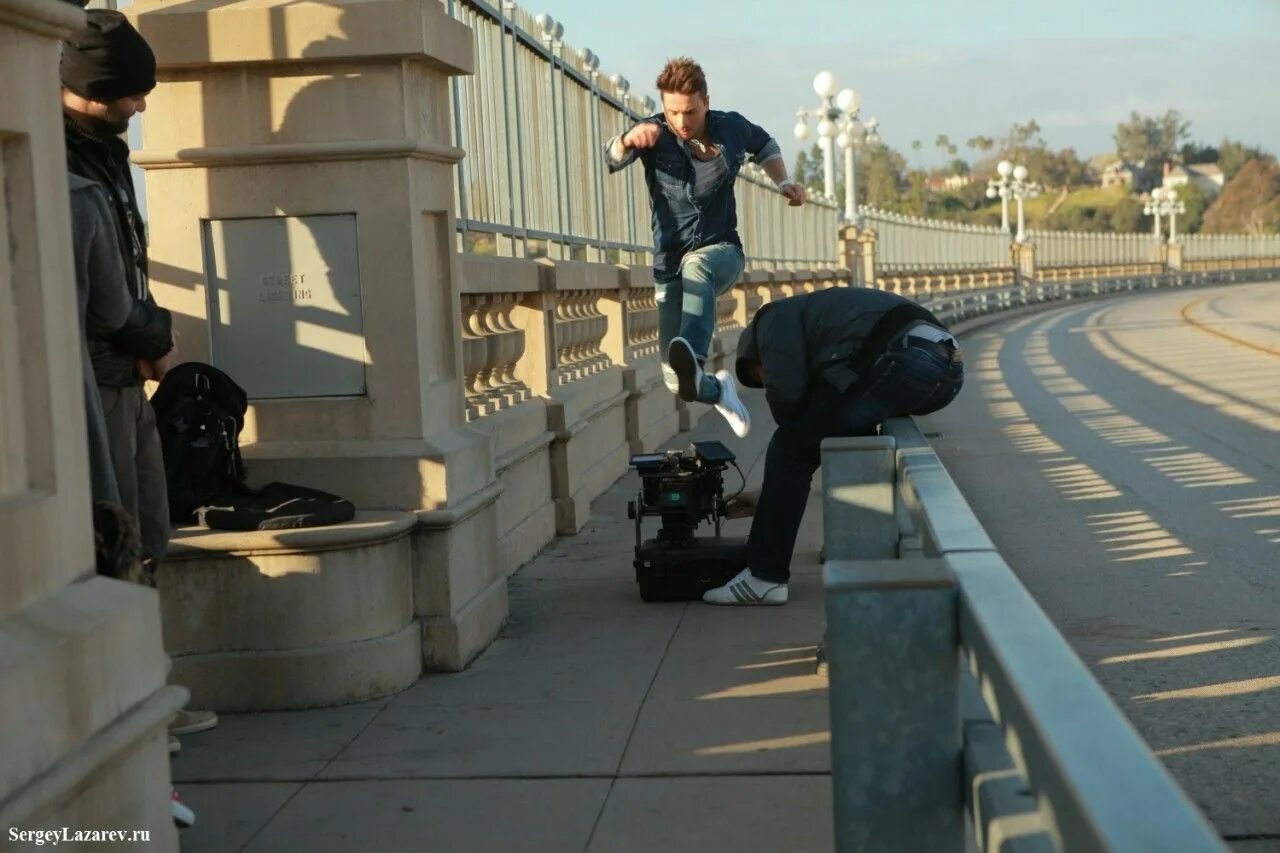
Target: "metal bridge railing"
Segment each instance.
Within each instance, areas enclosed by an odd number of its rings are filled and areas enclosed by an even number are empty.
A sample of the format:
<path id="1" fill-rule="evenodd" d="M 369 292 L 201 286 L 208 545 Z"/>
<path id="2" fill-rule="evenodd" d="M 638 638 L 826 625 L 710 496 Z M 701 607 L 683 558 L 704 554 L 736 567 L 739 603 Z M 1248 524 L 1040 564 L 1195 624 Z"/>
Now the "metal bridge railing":
<path id="1" fill-rule="evenodd" d="M 911 419 L 890 419 L 883 437 L 828 439 L 822 447 L 827 628 L 825 655 L 829 664 L 836 849 L 960 853 L 964 848 L 966 791 L 980 849 L 1012 850 L 1225 852 L 1225 845 L 1089 672 L 1003 560 L 943 466 Z M 982 700 L 962 706 L 964 685 Z M 996 796 L 993 789 L 1013 779 L 1013 787 Z"/>
<path id="2" fill-rule="evenodd" d="M 601 157 L 603 143 L 646 115 L 620 78 L 599 74 L 596 61 L 544 32 L 533 16 L 512 2 L 479 0 L 440 0 L 450 15 L 471 27 L 476 51 L 476 74 L 452 79 L 449 110 L 456 144 L 468 153 L 456 172 L 455 204 L 460 250 L 507 257 L 544 257 L 643 265 L 651 262 L 650 208 L 642 170 L 637 166 L 608 176 Z M 739 228 L 750 269 L 818 269 L 836 266 L 839 208 L 825 199 L 813 199 L 801 208 L 791 208 L 757 166 L 747 166 L 736 182 Z"/>

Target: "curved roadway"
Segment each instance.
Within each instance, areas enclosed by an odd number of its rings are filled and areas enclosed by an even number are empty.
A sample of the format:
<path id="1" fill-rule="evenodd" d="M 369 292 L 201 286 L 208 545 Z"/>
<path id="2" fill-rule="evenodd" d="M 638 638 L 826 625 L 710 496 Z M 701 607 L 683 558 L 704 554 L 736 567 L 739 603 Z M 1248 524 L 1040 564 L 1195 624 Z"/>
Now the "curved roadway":
<path id="1" fill-rule="evenodd" d="M 1102 301 L 1078 302 L 988 325 L 962 336 L 969 373 L 965 390 L 952 406 L 922 423 L 939 454 L 1010 565 L 1115 700 L 1222 834 L 1240 851 L 1280 850 L 1280 282 L 1189 290 L 1156 291 Z"/>

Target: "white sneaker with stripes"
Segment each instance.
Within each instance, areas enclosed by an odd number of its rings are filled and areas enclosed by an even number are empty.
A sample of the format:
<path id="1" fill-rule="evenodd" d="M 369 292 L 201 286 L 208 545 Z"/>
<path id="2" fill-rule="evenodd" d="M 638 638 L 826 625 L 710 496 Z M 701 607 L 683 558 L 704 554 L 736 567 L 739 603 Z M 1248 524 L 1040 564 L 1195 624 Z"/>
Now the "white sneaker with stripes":
<path id="1" fill-rule="evenodd" d="M 724 585 L 707 591 L 703 597 L 704 602 L 717 605 L 742 606 L 774 606 L 787 604 L 788 598 L 788 584 L 762 580 L 752 575 L 748 567 Z"/>

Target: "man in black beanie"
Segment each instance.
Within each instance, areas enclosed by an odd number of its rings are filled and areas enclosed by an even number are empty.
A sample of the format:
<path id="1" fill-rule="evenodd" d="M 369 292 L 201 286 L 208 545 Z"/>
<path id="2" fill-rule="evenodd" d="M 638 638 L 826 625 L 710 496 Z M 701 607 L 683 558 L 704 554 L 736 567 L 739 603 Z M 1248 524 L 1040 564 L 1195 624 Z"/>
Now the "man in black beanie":
<path id="1" fill-rule="evenodd" d="M 84 270 L 90 291 L 121 287 L 121 278 L 110 269 L 123 260 L 125 290 L 130 309 L 124 325 L 106 335 L 94 328 L 87 329 L 88 350 L 106 415 L 111 457 L 124 507 L 138 520 L 145 559 L 154 566 L 166 553 L 169 531 L 168 506 L 162 457 L 154 418 L 143 389 L 143 381 L 163 373 L 174 359 L 170 312 L 157 306 L 148 289 L 146 234 L 129 168 L 127 144 L 120 137 L 133 115 L 146 109 L 146 95 L 155 87 L 155 57 L 147 43 L 122 14 L 108 10 L 90 10 L 85 27 L 71 34 L 64 43 L 60 69 L 68 169 L 72 174 L 97 184 L 105 197 L 120 256 Z"/>
<path id="2" fill-rule="evenodd" d="M 164 464 L 154 413 L 143 389 L 144 380 L 159 380 L 177 362 L 169 312 L 155 304 L 148 285 L 146 233 L 130 171 L 128 145 L 122 138 L 133 116 L 146 110 L 146 97 L 156 85 L 156 57 L 142 35 L 118 11 L 95 9 L 86 12 L 86 25 L 64 40 L 60 67 L 67 162 L 70 173 L 96 184 L 107 202 L 105 208 L 119 257 L 89 259 L 78 273 L 86 279 L 90 300 L 101 295 L 93 291 L 113 289 L 106 299 L 125 299 L 129 307 L 124 324 L 108 333 L 93 324 L 86 329 L 87 346 L 106 421 L 109 450 L 122 504 L 138 523 L 147 578 L 153 579 L 168 546 L 170 524 Z M 171 734 L 185 734 L 214 727 L 218 718 L 210 711 L 182 711 L 170 727 Z M 73 240 L 85 239 L 84 228 L 73 228 Z"/>

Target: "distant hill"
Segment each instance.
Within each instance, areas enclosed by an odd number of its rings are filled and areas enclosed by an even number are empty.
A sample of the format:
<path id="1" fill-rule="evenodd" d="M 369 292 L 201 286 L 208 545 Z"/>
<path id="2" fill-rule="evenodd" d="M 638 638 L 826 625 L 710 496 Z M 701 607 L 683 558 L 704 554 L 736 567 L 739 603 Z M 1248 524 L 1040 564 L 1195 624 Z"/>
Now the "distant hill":
<path id="1" fill-rule="evenodd" d="M 1270 157 L 1254 158 L 1246 163 L 1226 185 L 1222 192 L 1206 212 L 1200 231 L 1204 233 L 1280 233 L 1280 165 Z"/>

